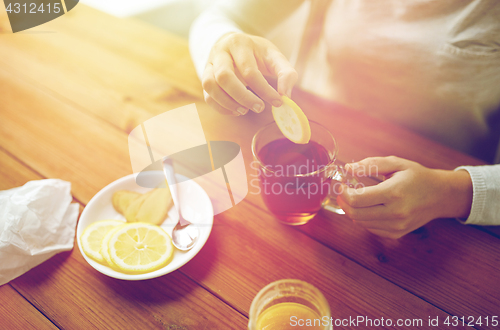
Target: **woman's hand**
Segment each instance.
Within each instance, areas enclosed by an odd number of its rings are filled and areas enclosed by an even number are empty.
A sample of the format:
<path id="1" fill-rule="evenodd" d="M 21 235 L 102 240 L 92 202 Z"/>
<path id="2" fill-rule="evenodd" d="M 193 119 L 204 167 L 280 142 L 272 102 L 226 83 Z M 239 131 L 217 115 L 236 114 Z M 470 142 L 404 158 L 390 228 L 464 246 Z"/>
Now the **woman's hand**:
<path id="1" fill-rule="evenodd" d="M 231 33 L 221 38 L 212 48 L 202 79 L 202 84 L 204 91 L 205 101 L 212 107 L 223 114 L 244 115 L 250 110 L 259 113 L 263 111 L 265 106 L 263 100 L 275 106 L 282 105 L 281 95 L 291 96 L 291 91 L 297 80 L 297 74 L 284 55 L 267 39 L 242 33 Z M 277 76 L 278 84 L 278 91 L 270 86 L 263 75 Z M 246 86 L 250 87 L 254 93 L 248 90 Z"/>
<path id="2" fill-rule="evenodd" d="M 346 165 L 346 170 L 359 176 L 371 176 L 384 175 L 386 179 L 382 182 L 374 186 L 355 189 L 347 187 L 337 199 L 338 203 L 351 219 L 371 232 L 380 236 L 398 238 L 424 225 L 434 219 L 448 217 L 467 218 L 470 212 L 473 192 L 471 179 L 467 171 L 451 171 L 431 169 L 414 162 L 396 157 L 395 156 L 367 158 L 359 162 Z"/>

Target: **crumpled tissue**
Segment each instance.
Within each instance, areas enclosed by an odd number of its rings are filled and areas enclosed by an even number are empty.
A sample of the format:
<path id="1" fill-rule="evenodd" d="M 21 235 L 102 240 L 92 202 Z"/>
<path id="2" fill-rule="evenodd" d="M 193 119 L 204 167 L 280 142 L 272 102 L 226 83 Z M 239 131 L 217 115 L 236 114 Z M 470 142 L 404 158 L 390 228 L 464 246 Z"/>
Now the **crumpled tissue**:
<path id="1" fill-rule="evenodd" d="M 74 245 L 75 230 L 79 211 L 78 203 L 71 203 L 71 183 L 57 179 L 47 179 L 27 182 L 25 185 L 8 190 L 0 191 L 0 286 L 19 276 L 60 252 L 71 250 Z"/>

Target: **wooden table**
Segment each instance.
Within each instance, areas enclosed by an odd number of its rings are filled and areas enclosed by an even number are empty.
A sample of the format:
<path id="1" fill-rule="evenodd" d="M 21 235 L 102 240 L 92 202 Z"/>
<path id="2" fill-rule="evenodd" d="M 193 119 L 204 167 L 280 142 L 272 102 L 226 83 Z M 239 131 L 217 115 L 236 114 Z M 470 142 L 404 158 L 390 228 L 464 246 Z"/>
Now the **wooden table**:
<path id="1" fill-rule="evenodd" d="M 86 263 L 78 249 L 59 254 L 0 288 L 0 328 L 69 329 L 113 328 L 120 329 L 243 329 L 247 326 L 250 303 L 258 291 L 270 282 L 285 278 L 297 278 L 313 284 L 326 295 L 335 319 L 363 316 L 373 319 L 421 319 L 426 329 L 430 318 L 439 317 L 440 328 L 452 328 L 442 324 L 450 316 L 482 318 L 482 325 L 474 324 L 477 329 L 493 329 L 492 316 L 500 316 L 500 233 L 499 229 L 464 226 L 452 219 L 437 220 L 398 240 L 378 238 L 357 226 L 343 216 L 320 214 L 307 225 L 293 228 L 279 224 L 264 206 L 260 196 L 250 193 L 246 199 L 235 207 L 215 217 L 215 225 L 207 244 L 195 258 L 178 270 L 160 278 L 136 282 L 117 280 L 101 274 Z M 12 34 L 4 10 L 0 7 L 0 190 L 18 187 L 30 180 L 58 178 L 71 182 L 74 199 L 83 208 L 98 191 L 111 182 L 131 173 L 127 142 L 128 132 L 146 119 L 186 104 L 196 103 L 208 140 L 230 140 L 241 145 L 247 167 L 251 161 L 250 140 L 256 130 L 272 120 L 269 112 L 238 117 L 223 117 L 209 109 L 202 100 L 202 90 L 190 59 L 186 41 L 135 20 L 114 18 L 80 4 L 67 15 L 26 32 Z M 354 112 L 297 90 L 293 96 L 311 119 L 324 123 L 334 134 L 340 146 L 339 160 L 349 161 L 371 156 L 395 155 L 414 160 L 431 167 L 450 169 L 462 164 L 482 164 L 478 160 L 434 143 L 404 129 Z M 344 323 L 340 328 L 367 328 Z"/>

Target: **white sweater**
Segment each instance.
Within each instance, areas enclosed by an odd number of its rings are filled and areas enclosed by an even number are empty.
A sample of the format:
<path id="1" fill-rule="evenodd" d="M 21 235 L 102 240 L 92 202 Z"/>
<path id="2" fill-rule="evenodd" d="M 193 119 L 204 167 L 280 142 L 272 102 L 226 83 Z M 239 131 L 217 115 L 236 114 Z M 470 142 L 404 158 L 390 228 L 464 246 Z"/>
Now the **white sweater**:
<path id="1" fill-rule="evenodd" d="M 500 106 L 500 0 L 455 0 L 451 1 L 423 0 L 335 0 L 330 4 L 328 0 L 312 0 L 313 6 L 300 0 L 224 0 L 218 2 L 197 18 L 191 29 L 190 50 L 198 75 L 202 75 L 211 48 L 220 37 L 230 32 L 243 32 L 270 37 L 300 70 L 300 87 L 359 111 L 397 123 L 459 150 L 474 154 L 475 148 L 493 133 L 488 119 Z M 500 165 L 456 168 L 467 170 L 472 178 L 474 193 L 472 208 L 467 224 L 500 224 Z M 302 55 L 298 55 L 304 41 L 302 34 L 320 21 L 322 33 L 313 35 L 314 42 Z M 285 21 L 293 14 L 293 22 Z"/>

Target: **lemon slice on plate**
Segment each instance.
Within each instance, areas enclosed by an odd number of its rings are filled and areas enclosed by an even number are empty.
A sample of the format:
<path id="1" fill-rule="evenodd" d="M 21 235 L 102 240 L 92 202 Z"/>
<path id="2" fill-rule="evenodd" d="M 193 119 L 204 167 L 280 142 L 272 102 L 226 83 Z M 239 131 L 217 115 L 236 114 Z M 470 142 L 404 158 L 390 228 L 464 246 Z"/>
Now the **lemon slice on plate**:
<path id="1" fill-rule="evenodd" d="M 115 230 L 109 239 L 108 247 L 109 255 L 113 265 L 117 266 L 122 272 L 139 274 L 146 273 L 156 270 L 163 267 L 170 261 L 173 254 L 173 246 L 171 238 L 161 227 L 146 223 L 137 222 L 128 224 Z"/>
<path id="2" fill-rule="evenodd" d="M 106 234 L 102 240 L 101 244 L 101 248 L 100 252 L 104 259 L 108 264 L 111 268 L 117 268 L 117 266 L 113 263 L 109 254 L 109 242 L 112 236 L 116 230 L 121 228 L 127 224 L 123 222 L 122 223 L 122 224 L 115 227 L 108 231 L 108 233 Z"/>
<path id="3" fill-rule="evenodd" d="M 283 104 L 279 107 L 272 107 L 272 111 L 273 117 L 280 130 L 284 135 L 287 138 L 291 141 L 298 144 L 307 144 L 311 137 L 311 131 L 308 119 L 298 105 L 289 98 L 285 96 L 282 96 Z"/>
<path id="4" fill-rule="evenodd" d="M 116 226 L 120 225 L 124 223 L 123 221 L 113 220 L 102 220 L 91 224 L 85 229 L 80 238 L 81 245 L 84 253 L 89 257 L 101 263 L 105 263 L 105 258 L 100 254 L 102 240 L 107 233 Z"/>

